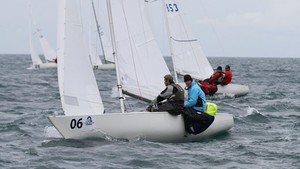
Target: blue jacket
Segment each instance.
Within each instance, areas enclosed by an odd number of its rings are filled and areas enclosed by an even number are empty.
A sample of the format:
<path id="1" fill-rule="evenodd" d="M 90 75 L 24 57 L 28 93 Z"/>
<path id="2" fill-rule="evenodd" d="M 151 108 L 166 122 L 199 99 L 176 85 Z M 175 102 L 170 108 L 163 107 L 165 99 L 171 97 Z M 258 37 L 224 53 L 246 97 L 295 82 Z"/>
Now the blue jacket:
<path id="1" fill-rule="evenodd" d="M 186 90 L 188 90 L 188 101 L 187 99 L 184 103 L 184 107 L 191 107 L 195 110 L 197 111 L 204 112 L 206 107 L 206 98 L 204 93 L 201 88 L 197 85 L 195 81 L 193 80 L 190 87 Z"/>

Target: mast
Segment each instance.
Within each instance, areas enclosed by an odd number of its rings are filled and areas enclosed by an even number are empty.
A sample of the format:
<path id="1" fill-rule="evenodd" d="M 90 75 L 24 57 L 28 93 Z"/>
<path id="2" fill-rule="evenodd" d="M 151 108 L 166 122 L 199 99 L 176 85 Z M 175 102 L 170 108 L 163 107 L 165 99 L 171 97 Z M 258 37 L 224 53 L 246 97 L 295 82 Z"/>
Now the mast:
<path id="1" fill-rule="evenodd" d="M 106 0 L 107 4 L 107 7 L 109 19 L 109 23 L 111 35 L 112 43 L 113 53 L 113 57 L 115 61 L 116 72 L 117 78 L 117 86 L 119 94 L 119 98 L 120 102 L 121 112 L 124 113 L 125 111 L 124 103 L 124 99 L 122 91 L 122 86 L 120 80 L 119 69 L 119 65 L 116 54 L 116 44 L 114 30 L 113 20 L 112 15 L 111 4 L 111 0 Z"/>
<path id="2" fill-rule="evenodd" d="M 168 39 L 170 50 L 170 52 L 172 60 L 173 68 L 174 70 L 175 82 L 178 83 L 178 79 L 176 69 L 176 64 L 174 60 L 173 46 L 171 42 L 171 38 L 172 38 L 170 35 L 170 30 L 169 26 L 168 19 L 166 12 L 168 11 L 165 11 L 169 8 L 168 7 L 167 5 L 169 4 L 165 4 L 165 0 L 163 0 L 162 3 L 162 5 L 163 9 L 166 23 L 167 33 Z"/>
<path id="3" fill-rule="evenodd" d="M 98 22 L 96 13 L 94 4 L 93 0 L 91 0 L 92 5 L 93 9 L 93 11 L 95 19 L 97 30 L 99 37 L 102 50 L 104 59 L 104 63 L 106 64 L 107 62 L 105 56 L 104 48 L 103 45 L 101 36 L 100 27 L 99 23 Z"/>

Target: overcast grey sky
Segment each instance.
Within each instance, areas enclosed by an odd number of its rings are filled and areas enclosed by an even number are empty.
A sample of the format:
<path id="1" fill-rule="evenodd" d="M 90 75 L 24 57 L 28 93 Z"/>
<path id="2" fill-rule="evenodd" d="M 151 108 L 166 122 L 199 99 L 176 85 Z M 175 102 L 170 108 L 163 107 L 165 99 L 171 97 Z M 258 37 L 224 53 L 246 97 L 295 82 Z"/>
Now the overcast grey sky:
<path id="1" fill-rule="evenodd" d="M 206 55 L 211 56 L 257 57 L 296 57 L 300 58 L 300 0 L 184 0 L 183 9 L 185 12 L 187 21 L 190 23 L 193 30 L 200 42 Z M 0 0 L 0 54 L 29 54 L 28 12 L 28 0 Z M 50 42 L 56 48 L 57 1 L 58 0 L 32 0 L 32 7 L 35 18 L 44 35 Z M 163 16 L 161 12 L 161 2 L 156 2 L 155 14 L 150 15 L 156 15 L 156 19 L 151 22 L 156 24 L 154 27 L 154 32 L 163 51 L 163 55 L 169 55 L 167 41 L 161 38 L 163 33 L 164 25 L 161 19 Z M 100 0 L 103 5 L 105 0 Z M 85 0 L 85 2 L 90 2 L 90 0 Z M 152 13 L 154 8 L 151 8 Z"/>

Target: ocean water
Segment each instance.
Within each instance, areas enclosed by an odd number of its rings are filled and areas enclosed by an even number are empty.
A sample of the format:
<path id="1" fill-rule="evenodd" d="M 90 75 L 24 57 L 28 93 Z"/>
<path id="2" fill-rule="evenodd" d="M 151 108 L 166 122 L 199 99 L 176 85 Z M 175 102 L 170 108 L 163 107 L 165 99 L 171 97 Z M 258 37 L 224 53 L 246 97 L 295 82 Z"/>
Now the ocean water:
<path id="1" fill-rule="evenodd" d="M 245 169 L 260 168 L 300 168 L 300 76 L 299 71 L 300 59 L 264 58 L 224 58 L 220 57 L 208 58 L 213 66 L 230 64 L 233 72 L 233 83 L 245 84 L 249 85 L 250 93 L 244 97 L 215 99 L 211 100 L 219 105 L 219 112 L 233 113 L 235 122 L 234 127 L 226 133 L 200 142 L 190 143 L 155 143 L 137 139 L 133 140 L 65 140 L 58 135 L 47 118 L 50 115 L 62 113 L 57 81 L 57 73 L 55 69 L 41 70 L 27 70 L 30 64 L 30 55 L 0 55 L 0 168 L 103 168 L 107 169 L 158 168 L 198 169 L 203 168 L 241 168 Z M 111 96 L 115 94 L 112 90 L 116 81 L 114 70 L 95 70 L 98 84 L 107 112 L 119 110 L 119 101 Z M 128 110 L 143 110 L 148 104 L 128 97 L 125 103 Z M 170 58 L 166 58 L 168 65 L 171 62 Z"/>

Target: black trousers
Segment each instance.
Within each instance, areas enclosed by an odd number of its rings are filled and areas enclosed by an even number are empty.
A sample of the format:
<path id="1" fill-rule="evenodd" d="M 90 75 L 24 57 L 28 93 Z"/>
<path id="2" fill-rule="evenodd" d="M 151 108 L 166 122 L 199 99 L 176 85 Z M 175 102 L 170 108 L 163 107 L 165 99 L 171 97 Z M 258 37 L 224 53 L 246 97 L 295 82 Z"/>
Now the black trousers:
<path id="1" fill-rule="evenodd" d="M 172 115 L 178 115 L 183 113 L 184 106 L 183 108 L 184 102 L 176 101 L 169 101 L 162 103 L 158 104 L 158 110 L 155 111 L 166 111 Z"/>
<path id="2" fill-rule="evenodd" d="M 183 115 L 185 124 L 185 128 L 186 132 L 193 134 L 198 134 L 204 131 L 212 124 L 214 120 L 214 116 L 211 116 L 206 113 L 200 113 L 200 114 L 192 108 L 190 107 L 185 107 L 184 110 Z"/>

